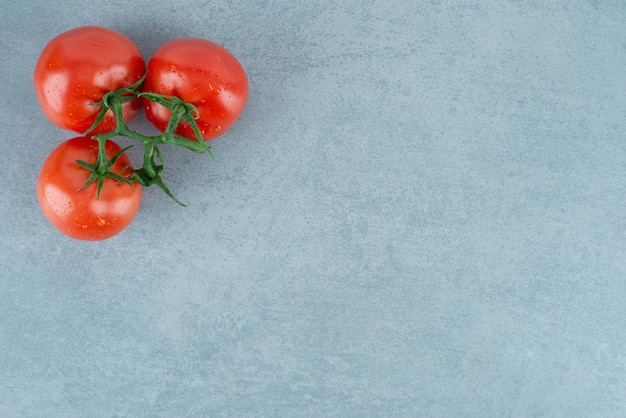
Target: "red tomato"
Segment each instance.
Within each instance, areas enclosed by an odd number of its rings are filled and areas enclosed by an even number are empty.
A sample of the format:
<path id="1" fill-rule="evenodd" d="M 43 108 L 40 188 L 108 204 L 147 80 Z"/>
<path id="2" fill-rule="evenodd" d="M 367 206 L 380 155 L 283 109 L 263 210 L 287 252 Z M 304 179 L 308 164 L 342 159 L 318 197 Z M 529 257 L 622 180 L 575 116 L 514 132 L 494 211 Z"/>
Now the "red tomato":
<path id="1" fill-rule="evenodd" d="M 207 40 L 192 38 L 183 38 L 170 41 L 160 47 L 150 59 L 144 84 L 144 91 L 176 96 L 196 106 L 199 112 L 199 117 L 196 121 L 204 140 L 210 140 L 226 132 L 237 119 L 246 105 L 248 94 L 248 81 L 244 69 L 236 58 L 225 48 Z M 147 118 L 161 133 L 166 129 L 171 111 L 163 106 L 144 99 L 143 103 Z M 182 122 L 175 133 L 188 138 L 197 138 L 187 122 Z"/>
<path id="2" fill-rule="evenodd" d="M 109 178 L 105 179 L 98 200 L 96 182 L 92 182 L 88 187 L 79 192 L 90 177 L 90 171 L 76 163 L 76 160 L 82 160 L 90 164 L 95 164 L 98 152 L 98 144 L 96 140 L 86 137 L 76 137 L 62 143 L 48 156 L 43 165 L 37 183 L 37 197 L 42 210 L 47 219 L 62 233 L 72 238 L 83 240 L 104 240 L 117 234 L 130 224 L 140 205 L 142 194 L 142 187 L 133 181 L 132 186 Z M 126 154 L 122 154 L 109 170 L 120 175 L 125 168 L 131 165 Z M 107 160 L 120 151 L 119 145 L 112 141 L 106 141 L 106 150 Z"/>
<path id="3" fill-rule="evenodd" d="M 87 26 L 70 30 L 59 35 L 50 41 L 43 50 L 35 67 L 34 78 L 35 91 L 40 104 L 47 117 L 57 126 L 83 134 L 96 120 L 101 107 L 89 105 L 101 101 L 103 95 L 112 90 L 128 87 L 137 82 L 145 74 L 145 62 L 139 50 L 131 40 L 116 32 L 102 27 Z M 140 99 L 123 104 L 123 116 L 126 121 L 131 120 L 138 112 L 141 106 Z M 108 132 L 116 128 L 114 115 L 110 111 L 105 118 L 92 133 Z"/>

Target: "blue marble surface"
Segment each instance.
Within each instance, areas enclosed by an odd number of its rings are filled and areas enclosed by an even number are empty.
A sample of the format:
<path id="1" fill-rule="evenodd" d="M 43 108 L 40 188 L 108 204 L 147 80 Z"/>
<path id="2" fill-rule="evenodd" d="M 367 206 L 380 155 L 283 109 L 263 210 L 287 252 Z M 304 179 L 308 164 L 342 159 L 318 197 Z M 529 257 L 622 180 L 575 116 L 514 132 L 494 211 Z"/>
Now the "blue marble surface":
<path id="1" fill-rule="evenodd" d="M 0 417 L 288 417 L 303 416 L 460 417 L 547 416 L 626 417 L 626 143 L 626 3 L 620 0 L 298 1 L 144 1 L 2 1 L 0 35 L 4 63 L 0 66 L 2 186 L 0 216 Z M 147 58 L 163 41 L 184 36 L 205 37 L 228 47 L 249 72 L 251 92 L 247 109 L 229 133 L 211 143 L 217 162 L 176 149 L 168 153 L 167 181 L 187 208 L 174 205 L 157 189 L 147 189 L 136 221 L 118 237 L 98 243 L 73 242 L 50 227 L 39 210 L 34 189 L 39 167 L 48 153 L 71 134 L 52 126 L 40 111 L 32 87 L 32 68 L 45 42 L 62 31 L 89 24 L 111 27 L 133 39 Z M 134 127 L 150 129 L 141 117 Z"/>

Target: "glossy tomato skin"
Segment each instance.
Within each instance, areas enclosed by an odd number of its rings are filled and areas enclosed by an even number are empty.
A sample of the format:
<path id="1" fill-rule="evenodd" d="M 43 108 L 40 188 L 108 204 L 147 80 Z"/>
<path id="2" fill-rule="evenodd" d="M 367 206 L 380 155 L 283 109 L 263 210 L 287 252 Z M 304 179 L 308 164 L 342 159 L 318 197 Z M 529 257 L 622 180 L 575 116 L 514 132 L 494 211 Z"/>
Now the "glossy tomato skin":
<path id="1" fill-rule="evenodd" d="M 195 105 L 199 112 L 199 117 L 196 121 L 204 140 L 211 140 L 226 132 L 241 114 L 246 104 L 249 90 L 247 76 L 241 64 L 227 49 L 208 40 L 195 38 L 182 38 L 170 41 L 161 46 L 153 55 L 148 64 L 146 78 L 144 82 L 144 91 L 176 96 Z M 144 99 L 144 108 L 148 120 L 162 133 L 167 126 L 171 112 L 163 106 Z M 182 121 L 177 130 L 176 134 L 189 138 L 197 138 L 188 123 Z"/>
<path id="2" fill-rule="evenodd" d="M 123 35 L 110 29 L 94 26 L 86 26 L 73 29 L 58 35 L 45 46 L 36 64 L 34 74 L 34 84 L 37 97 L 41 107 L 48 118 L 59 127 L 83 134 L 95 121 L 101 107 L 89 105 L 99 102 L 108 91 L 130 86 L 138 81 L 145 74 L 145 62 L 137 46 L 129 39 Z M 132 120 L 142 106 L 139 99 L 123 104 L 123 116 L 126 121 Z M 110 112 L 92 133 L 108 132 L 116 128 L 114 115 Z"/>
<path id="3" fill-rule="evenodd" d="M 133 186 L 106 178 L 98 200 L 96 182 L 91 183 L 86 189 L 77 192 L 88 180 L 90 172 L 77 164 L 75 160 L 82 160 L 90 164 L 96 163 L 98 145 L 96 140 L 86 137 L 77 137 L 65 141 L 52 151 L 43 164 L 37 183 L 37 195 L 40 206 L 45 216 L 60 232 L 74 239 L 95 241 L 107 239 L 119 233 L 131 223 L 140 205 L 142 194 L 141 186 L 133 182 Z M 111 171 L 120 174 L 131 163 L 124 153 L 112 166 Z M 119 151 L 121 147 L 112 141 L 106 141 L 106 154 L 108 160 Z"/>

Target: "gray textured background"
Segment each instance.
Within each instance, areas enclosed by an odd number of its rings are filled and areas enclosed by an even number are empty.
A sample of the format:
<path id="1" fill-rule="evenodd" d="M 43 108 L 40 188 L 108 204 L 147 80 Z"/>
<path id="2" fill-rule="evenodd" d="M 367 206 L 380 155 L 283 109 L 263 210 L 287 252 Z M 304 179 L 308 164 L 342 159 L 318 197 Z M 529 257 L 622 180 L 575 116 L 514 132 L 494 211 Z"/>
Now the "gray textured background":
<path id="1" fill-rule="evenodd" d="M 178 417 L 223 416 L 626 416 L 626 222 L 625 218 L 626 2 L 614 0 L 305 1 L 172 1 L 150 5 L 151 1 L 0 1 L 1 95 L 0 154 L 3 160 L 0 212 L 0 416 Z M 37 205 L 34 186 L 40 165 L 53 147 L 72 135 L 51 125 L 40 111 L 32 87 L 32 67 L 46 42 L 60 32 L 88 23 L 111 27 L 133 39 L 147 58 L 163 41 L 182 36 L 204 37 L 226 46 L 240 59 L 250 78 L 250 105 L 232 130 L 211 144 L 218 162 L 179 150 L 168 150 L 167 182 L 188 209 L 172 204 L 158 189 L 147 189 L 136 221 L 118 237 L 96 244 L 65 239 L 46 222 Z M 133 127 L 150 129 L 141 117 Z"/>

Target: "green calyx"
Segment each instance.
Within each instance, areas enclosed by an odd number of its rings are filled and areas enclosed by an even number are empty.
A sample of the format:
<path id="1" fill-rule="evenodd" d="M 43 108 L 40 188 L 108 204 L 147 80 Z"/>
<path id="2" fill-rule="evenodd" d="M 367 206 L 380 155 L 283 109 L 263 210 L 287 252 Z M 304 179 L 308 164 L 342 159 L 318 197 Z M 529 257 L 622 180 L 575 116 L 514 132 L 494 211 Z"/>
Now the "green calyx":
<path id="1" fill-rule="evenodd" d="M 107 178 L 115 180 L 121 183 L 127 183 L 132 189 L 134 187 L 131 181 L 122 175 L 111 171 L 110 169 L 129 147 L 123 149 L 116 153 L 111 159 L 107 159 L 105 148 L 107 139 L 103 136 L 96 136 L 95 138 L 98 142 L 98 156 L 95 164 L 90 164 L 82 160 L 76 160 L 77 164 L 91 172 L 90 176 L 85 184 L 79 190 L 80 193 L 95 181 L 97 185 L 97 198 L 99 199 L 104 182 Z"/>
<path id="2" fill-rule="evenodd" d="M 148 92 L 140 92 L 140 87 L 144 80 L 145 75 L 133 85 L 106 93 L 100 102 L 92 104 L 101 108 L 94 123 L 83 135 L 88 135 L 93 132 L 106 116 L 108 112 L 112 112 L 116 121 L 116 129 L 106 133 L 96 135 L 92 138 L 98 141 L 98 156 L 96 164 L 89 164 L 79 160 L 77 164 L 92 172 L 87 182 L 79 191 L 83 190 L 95 180 L 98 185 L 98 198 L 105 179 L 110 178 L 132 185 L 130 178 L 143 186 L 157 185 L 164 193 L 181 206 L 186 206 L 176 198 L 165 184 L 161 176 L 165 166 L 165 160 L 159 146 L 163 144 L 177 146 L 198 153 L 208 153 L 214 161 L 214 155 L 202 137 L 196 121 L 198 117 L 198 109 L 192 104 L 184 101 L 176 96 L 171 96 Z M 123 104 L 139 98 L 143 98 L 166 107 L 172 112 L 166 129 L 161 135 L 148 136 L 129 128 L 122 115 Z M 132 173 L 128 178 L 109 171 L 113 164 L 129 147 L 122 150 L 107 161 L 104 147 L 107 140 L 115 136 L 123 136 L 140 142 L 144 148 L 143 167 L 136 169 L 132 168 Z M 198 141 L 190 139 L 175 134 L 178 125 L 184 121 L 190 125 Z"/>

